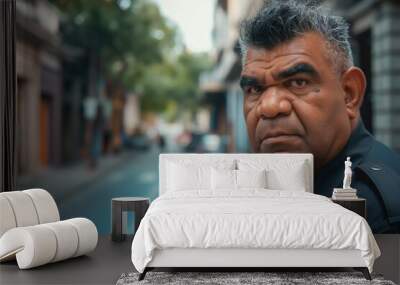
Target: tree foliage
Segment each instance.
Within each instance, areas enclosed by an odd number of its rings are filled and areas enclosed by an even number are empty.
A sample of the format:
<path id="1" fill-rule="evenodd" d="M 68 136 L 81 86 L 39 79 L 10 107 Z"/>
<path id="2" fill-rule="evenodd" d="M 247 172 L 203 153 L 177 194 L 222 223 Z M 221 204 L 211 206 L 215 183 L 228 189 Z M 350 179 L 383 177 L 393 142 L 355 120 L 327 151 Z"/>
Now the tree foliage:
<path id="1" fill-rule="evenodd" d="M 150 1 L 139 0 L 52 0 L 51 2 L 58 7 L 64 17 L 63 34 L 63 40 L 68 44 L 85 50 L 88 56 L 95 55 L 99 61 L 98 68 L 103 78 L 118 82 L 128 91 L 133 91 L 142 94 L 141 100 L 143 110 L 161 111 L 172 101 L 178 102 L 180 108 L 193 108 L 199 95 L 197 88 L 198 74 L 210 66 L 205 55 L 193 55 L 183 50 L 183 44 L 180 42 L 176 28 L 161 15 L 157 5 Z"/>
<path id="2" fill-rule="evenodd" d="M 178 111 L 184 110 L 193 111 L 198 107 L 199 101 L 201 94 L 198 87 L 198 79 L 200 74 L 211 67 L 211 62 L 206 54 L 192 54 L 187 52 L 183 52 L 174 59 L 164 61 L 158 64 L 153 64 L 146 70 L 141 84 L 141 88 L 145 96 L 142 101 L 142 108 L 145 110 L 154 110 L 161 111 L 172 101 L 176 102 L 178 106 Z"/>
<path id="3" fill-rule="evenodd" d="M 175 45 L 175 31 L 173 27 L 169 26 L 159 11 L 158 7 L 152 2 L 140 0 L 132 1 L 129 6 L 123 8 L 118 4 L 123 1 L 101 0 L 53 0 L 52 2 L 60 9 L 64 17 L 63 33 L 64 41 L 71 45 L 83 48 L 88 52 L 99 56 L 102 70 L 107 76 L 119 76 L 128 69 L 136 69 L 144 65 L 161 61 L 164 54 Z"/>

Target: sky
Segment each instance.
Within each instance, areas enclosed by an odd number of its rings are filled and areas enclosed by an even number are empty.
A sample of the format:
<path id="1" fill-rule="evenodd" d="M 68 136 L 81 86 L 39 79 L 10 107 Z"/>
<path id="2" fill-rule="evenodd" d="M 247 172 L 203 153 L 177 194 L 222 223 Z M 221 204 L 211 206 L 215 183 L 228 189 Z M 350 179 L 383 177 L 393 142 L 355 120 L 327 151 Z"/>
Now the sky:
<path id="1" fill-rule="evenodd" d="M 191 52 L 206 52 L 210 51 L 212 45 L 211 36 L 213 24 L 213 17 L 215 4 L 215 0 L 152 0 L 159 5 L 162 14 L 175 23 L 178 27 L 181 33 L 186 46 Z"/>

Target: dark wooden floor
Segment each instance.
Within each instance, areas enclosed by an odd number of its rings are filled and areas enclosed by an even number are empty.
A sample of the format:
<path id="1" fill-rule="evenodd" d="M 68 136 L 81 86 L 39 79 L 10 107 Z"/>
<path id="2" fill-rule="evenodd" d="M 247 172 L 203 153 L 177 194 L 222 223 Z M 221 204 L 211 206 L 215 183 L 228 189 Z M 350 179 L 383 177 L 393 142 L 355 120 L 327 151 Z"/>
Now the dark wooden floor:
<path id="1" fill-rule="evenodd" d="M 101 236 L 96 250 L 88 255 L 51 264 L 27 270 L 19 270 L 16 262 L 0 263 L 0 285 L 17 284 L 115 284 L 122 273 L 135 271 L 130 258 L 132 236 L 125 241 L 119 243 L 111 241 L 109 236 Z M 400 280 L 400 235 L 374 235 L 377 241 L 382 253 L 381 257 L 377 259 L 374 268 L 374 273 L 383 274 L 385 279 L 392 280 L 398 285 Z M 334 268 L 321 270 L 324 271 L 346 271 L 352 269 Z M 297 269 L 308 271 L 320 271 L 317 269 L 308 268 L 310 269 Z M 292 269 L 287 271 L 297 271 Z"/>
<path id="2" fill-rule="evenodd" d="M 16 262 L 9 262 L 0 264 L 0 285 L 17 284 L 115 284 L 122 273 L 135 271 L 130 258 L 131 238 L 123 242 L 119 243 L 112 242 L 109 236 L 101 236 L 99 240 L 96 250 L 86 256 L 83 256 L 26 270 L 19 270 Z"/>

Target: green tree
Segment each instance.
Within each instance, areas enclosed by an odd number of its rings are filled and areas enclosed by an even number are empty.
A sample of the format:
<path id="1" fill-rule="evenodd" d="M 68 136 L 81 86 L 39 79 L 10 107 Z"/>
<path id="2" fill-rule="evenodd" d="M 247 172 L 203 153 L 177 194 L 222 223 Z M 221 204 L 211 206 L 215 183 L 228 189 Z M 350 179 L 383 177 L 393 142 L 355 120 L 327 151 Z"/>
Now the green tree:
<path id="1" fill-rule="evenodd" d="M 84 49 L 88 58 L 89 71 L 90 93 L 96 92 L 96 85 L 99 80 L 104 77 L 121 82 L 127 89 L 133 89 L 136 83 L 141 80 L 141 76 L 146 66 L 153 63 L 162 61 L 163 56 L 175 46 L 175 29 L 171 27 L 160 13 L 158 8 L 155 4 L 148 1 L 140 0 L 131 1 L 127 0 L 122 1 L 102 0 L 52 0 L 51 2 L 59 8 L 64 17 L 64 23 L 62 31 L 64 43 Z"/>
<path id="2" fill-rule="evenodd" d="M 196 110 L 200 103 L 201 95 L 198 86 L 198 79 L 201 73 L 211 68 L 211 62 L 206 54 L 193 54 L 185 51 L 177 56 L 156 64 L 152 64 L 145 72 L 142 80 L 139 84 L 144 96 L 141 101 L 143 110 L 164 111 L 169 106 L 177 106 L 175 114 L 171 117 L 175 118 L 180 111 L 186 110 L 192 112 Z"/>
<path id="3" fill-rule="evenodd" d="M 200 96 L 198 88 L 198 78 L 200 73 L 212 66 L 206 54 L 192 54 L 184 50 L 183 46 L 176 28 L 163 17 L 155 4 L 149 1 L 142 0 L 53 0 L 51 2 L 58 7 L 64 16 L 64 22 L 62 32 L 65 43 L 78 47 L 86 51 L 87 64 L 82 62 L 82 69 L 87 68 L 89 87 L 89 94 L 94 96 L 97 92 L 97 86 L 100 79 L 110 79 L 126 90 L 133 91 L 142 94 L 141 105 L 143 111 L 152 111 L 161 112 L 167 109 L 171 110 L 171 118 L 175 118 L 178 112 L 182 110 L 194 111 L 197 107 Z"/>

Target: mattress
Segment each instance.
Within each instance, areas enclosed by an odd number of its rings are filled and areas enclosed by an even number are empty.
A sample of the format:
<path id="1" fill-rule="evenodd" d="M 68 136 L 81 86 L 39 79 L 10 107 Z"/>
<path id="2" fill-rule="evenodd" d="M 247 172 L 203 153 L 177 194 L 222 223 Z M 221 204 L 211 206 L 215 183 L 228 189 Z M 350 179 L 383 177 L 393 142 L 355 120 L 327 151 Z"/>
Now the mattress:
<path id="1" fill-rule="evenodd" d="M 249 189 L 237 191 L 227 191 L 210 192 L 193 190 L 189 191 L 167 192 L 155 200 L 150 207 L 137 230 L 132 245 L 132 261 L 137 271 L 142 272 L 148 263 L 153 259 L 155 250 L 173 248 L 197 248 L 201 249 L 214 248 L 278 249 L 308 249 L 359 250 L 366 265 L 372 273 L 373 262 L 379 256 L 380 252 L 369 226 L 364 218 L 332 202 L 326 197 L 306 192 L 294 191 L 284 191 L 260 189 Z"/>

